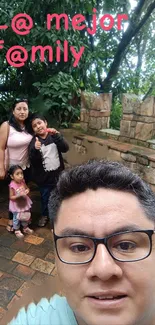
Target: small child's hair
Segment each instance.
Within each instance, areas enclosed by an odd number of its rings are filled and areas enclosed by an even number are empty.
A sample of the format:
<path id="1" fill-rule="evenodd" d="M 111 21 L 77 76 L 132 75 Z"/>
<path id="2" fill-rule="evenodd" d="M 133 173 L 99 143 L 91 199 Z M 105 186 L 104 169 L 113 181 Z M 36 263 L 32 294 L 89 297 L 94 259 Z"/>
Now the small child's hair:
<path id="1" fill-rule="evenodd" d="M 8 173 L 11 177 L 12 174 L 12 177 L 14 173 L 17 169 L 21 169 L 23 172 L 23 168 L 22 170 L 21 166 L 17 165 L 12 165 L 9 169 Z"/>
<path id="2" fill-rule="evenodd" d="M 47 121 L 45 117 L 44 116 L 40 114 L 35 113 L 33 114 L 32 114 L 30 119 L 31 125 L 32 123 L 35 119 L 39 119 L 45 122 Z"/>

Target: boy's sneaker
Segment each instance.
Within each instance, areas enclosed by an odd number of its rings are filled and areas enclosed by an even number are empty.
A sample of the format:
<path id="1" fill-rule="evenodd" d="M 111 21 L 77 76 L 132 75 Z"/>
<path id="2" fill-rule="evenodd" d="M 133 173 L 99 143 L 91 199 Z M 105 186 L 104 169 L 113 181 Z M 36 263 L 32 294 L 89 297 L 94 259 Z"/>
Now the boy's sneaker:
<path id="1" fill-rule="evenodd" d="M 23 232 L 26 234 L 32 234 L 33 232 L 33 230 L 28 227 L 27 226 L 24 230 L 23 228 Z"/>
<path id="2" fill-rule="evenodd" d="M 23 239 L 24 238 L 24 234 L 19 230 L 15 230 L 15 234 L 18 239 Z"/>

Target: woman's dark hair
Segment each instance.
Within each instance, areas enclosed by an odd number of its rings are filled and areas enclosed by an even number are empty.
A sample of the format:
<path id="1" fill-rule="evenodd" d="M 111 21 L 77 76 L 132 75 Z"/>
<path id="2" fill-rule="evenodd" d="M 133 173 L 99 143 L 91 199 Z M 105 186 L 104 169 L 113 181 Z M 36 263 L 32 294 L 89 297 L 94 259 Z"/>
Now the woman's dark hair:
<path id="1" fill-rule="evenodd" d="M 17 165 L 12 165 L 9 169 L 8 173 L 11 177 L 12 174 L 12 177 L 17 169 L 21 169 L 22 170 L 21 166 Z"/>
<path id="2" fill-rule="evenodd" d="M 28 106 L 28 100 L 24 98 L 20 98 L 22 99 L 16 99 L 13 104 L 12 106 L 12 110 L 9 120 L 9 125 L 14 127 L 18 132 L 22 132 L 23 131 L 21 127 L 15 118 L 13 114 L 13 112 L 17 104 L 21 102 L 25 102 Z M 25 129 L 28 133 L 32 133 L 30 131 L 30 115 L 31 113 L 29 112 L 28 118 L 24 121 Z"/>
<path id="3" fill-rule="evenodd" d="M 99 188 L 113 189 L 119 191 L 131 193 L 136 196 L 147 217 L 155 222 L 155 195 L 147 183 L 146 183 L 136 174 L 122 164 L 118 162 L 114 162 L 101 160 L 92 160 L 81 165 L 75 166 L 62 172 L 59 178 L 55 191 L 52 191 L 49 201 L 49 212 L 52 223 L 56 222 L 59 209 L 63 200 L 67 199 L 77 194 L 84 192 L 89 189 L 96 190 Z"/>

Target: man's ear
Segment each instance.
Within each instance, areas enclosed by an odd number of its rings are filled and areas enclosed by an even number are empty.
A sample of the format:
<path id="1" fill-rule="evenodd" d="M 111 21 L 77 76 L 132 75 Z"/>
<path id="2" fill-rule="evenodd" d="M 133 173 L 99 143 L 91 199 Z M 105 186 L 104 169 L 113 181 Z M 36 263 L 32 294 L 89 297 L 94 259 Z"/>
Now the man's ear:
<path id="1" fill-rule="evenodd" d="M 10 175 L 11 179 L 13 179 L 13 177 L 14 176 Z"/>

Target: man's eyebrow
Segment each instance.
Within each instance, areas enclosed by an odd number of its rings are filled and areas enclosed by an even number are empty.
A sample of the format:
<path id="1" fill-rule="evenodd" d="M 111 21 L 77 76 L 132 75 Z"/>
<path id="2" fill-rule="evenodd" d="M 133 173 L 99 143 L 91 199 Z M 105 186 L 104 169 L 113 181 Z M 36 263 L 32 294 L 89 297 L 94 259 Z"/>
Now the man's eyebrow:
<path id="1" fill-rule="evenodd" d="M 132 231 L 130 232 L 135 231 L 144 230 L 142 228 L 137 225 L 133 224 L 129 224 L 131 225 L 127 225 L 116 228 L 111 234 L 114 234 L 119 232 Z"/>
<path id="2" fill-rule="evenodd" d="M 69 228 L 69 227 L 64 229 L 60 232 L 60 236 L 66 236 L 77 235 L 81 236 L 79 235 L 84 236 L 90 236 L 92 235 L 88 234 L 89 233 L 80 229 L 74 228 Z"/>
<path id="3" fill-rule="evenodd" d="M 72 236 L 76 235 L 83 236 L 87 236 L 94 237 L 93 234 L 83 230 L 75 228 L 69 228 L 69 227 L 64 229 L 60 232 L 59 236 Z M 130 225 L 122 226 L 118 228 L 117 228 L 111 232 L 104 236 L 106 237 L 106 236 L 115 234 L 120 232 L 131 231 L 142 230 L 138 225 L 132 224 L 134 225 Z M 104 232 L 104 229 L 103 230 Z"/>

